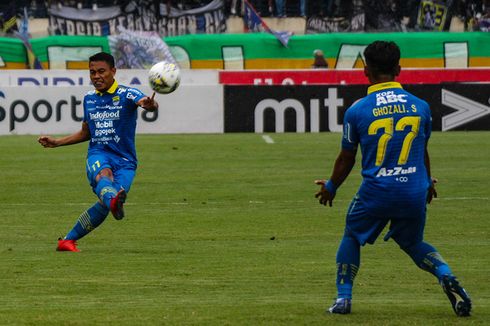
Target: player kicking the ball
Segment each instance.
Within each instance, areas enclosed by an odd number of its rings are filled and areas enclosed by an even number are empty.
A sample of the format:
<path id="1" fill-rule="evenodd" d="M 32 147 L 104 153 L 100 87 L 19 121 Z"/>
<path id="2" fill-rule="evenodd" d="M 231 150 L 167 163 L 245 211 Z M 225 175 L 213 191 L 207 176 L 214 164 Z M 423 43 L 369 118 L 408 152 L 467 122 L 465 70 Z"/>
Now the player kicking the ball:
<path id="1" fill-rule="evenodd" d="M 116 220 L 121 220 L 124 216 L 123 206 L 135 175 L 137 160 L 135 148 L 135 134 L 138 105 L 146 110 L 151 111 L 158 109 L 158 103 L 154 100 L 154 96 L 148 97 L 137 89 L 119 85 L 114 78 L 116 71 L 113 56 L 105 52 L 101 52 L 89 57 L 89 63 L 90 79 L 96 90 L 88 92 L 83 101 L 84 115 L 81 130 L 71 135 L 59 138 L 54 138 L 50 136 L 42 136 L 37 140 L 43 147 L 50 148 L 75 144 L 90 140 L 88 150 L 86 165 L 87 176 L 94 193 L 100 198 L 95 204 L 81 214 L 73 228 L 64 238 L 58 240 L 57 251 L 78 251 L 76 241 L 83 237 L 101 224 L 105 219 L 110 211 Z"/>
<path id="2" fill-rule="evenodd" d="M 365 73 L 371 85 L 368 89 L 368 95 L 355 103 L 345 112 L 344 127 L 341 152 L 335 162 L 332 174 L 329 180 L 316 180 L 322 189 L 315 194 L 321 204 L 331 206 L 337 190 L 350 173 L 354 165 L 358 144 L 362 153 L 362 171 L 363 181 L 347 212 L 345 231 L 336 255 L 337 271 L 336 283 L 338 295 L 333 305 L 327 310 L 331 313 L 346 314 L 351 313 L 351 303 L 353 282 L 360 265 L 360 247 L 368 243 L 373 244 L 385 226 L 390 223 L 389 230 L 384 240 L 391 238 L 407 253 L 420 268 L 435 275 L 449 299 L 457 316 L 470 316 L 471 300 L 437 250 L 423 239 L 426 216 L 426 203 L 430 203 L 433 197 L 437 196 L 431 176 L 427 145 L 431 132 L 431 113 L 427 103 L 402 89 L 401 85 L 394 81 L 400 70 L 399 61 L 401 52 L 394 42 L 375 41 L 364 50 L 366 62 Z"/>

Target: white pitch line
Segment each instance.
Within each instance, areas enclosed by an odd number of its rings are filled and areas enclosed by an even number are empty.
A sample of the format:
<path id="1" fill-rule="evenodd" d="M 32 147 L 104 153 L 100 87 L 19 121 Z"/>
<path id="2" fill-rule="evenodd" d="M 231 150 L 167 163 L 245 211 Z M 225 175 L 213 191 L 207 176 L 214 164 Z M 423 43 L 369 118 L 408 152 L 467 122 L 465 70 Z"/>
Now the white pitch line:
<path id="1" fill-rule="evenodd" d="M 489 200 L 490 198 L 488 197 L 444 197 L 440 198 L 434 198 L 434 200 Z"/>
<path id="2" fill-rule="evenodd" d="M 10 206 L 11 207 L 21 207 L 40 206 L 44 207 L 59 206 L 90 206 L 94 204 L 94 202 L 88 203 L 75 203 L 70 203 L 0 203 L 0 207 Z M 201 200 L 196 202 L 147 202 L 149 203 L 141 202 L 136 203 L 134 202 L 125 203 L 125 205 L 133 206 L 148 205 L 152 206 L 171 205 L 197 205 L 201 204 Z M 471 201 L 475 200 L 486 201 L 490 200 L 490 197 L 446 197 L 442 198 L 434 198 L 433 201 Z M 275 201 L 248 200 L 248 204 L 254 205 L 259 204 L 282 203 L 306 203 L 311 201 L 309 200 L 304 200 L 284 201 L 279 200 Z M 206 205 L 218 204 L 222 204 L 226 201 L 206 201 Z M 336 199 L 335 202 L 351 202 L 351 199 Z M 312 198 L 311 202 L 315 202 L 315 198 Z"/>
<path id="3" fill-rule="evenodd" d="M 266 143 L 271 144 L 275 143 L 273 139 L 269 136 L 267 135 L 263 135 L 262 137 Z"/>

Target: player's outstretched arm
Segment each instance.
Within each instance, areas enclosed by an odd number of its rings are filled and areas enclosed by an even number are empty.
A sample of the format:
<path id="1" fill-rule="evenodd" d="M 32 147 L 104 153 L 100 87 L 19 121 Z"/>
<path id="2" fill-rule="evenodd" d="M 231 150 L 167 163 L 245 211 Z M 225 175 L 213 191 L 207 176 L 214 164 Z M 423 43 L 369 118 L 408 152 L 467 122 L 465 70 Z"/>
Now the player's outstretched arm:
<path id="1" fill-rule="evenodd" d="M 155 101 L 154 96 L 155 98 L 155 93 L 154 91 L 151 97 L 149 97 L 147 96 L 141 99 L 137 102 L 137 105 L 148 111 L 154 111 L 158 109 L 158 103 Z"/>
<path id="2" fill-rule="evenodd" d="M 87 122 L 83 122 L 81 130 L 71 135 L 59 138 L 55 138 L 51 136 L 39 136 L 38 141 L 44 148 L 51 148 L 79 143 L 90 139 L 90 133 Z"/>
<path id="3" fill-rule="evenodd" d="M 329 204 L 330 208 L 336 194 L 336 190 L 344 181 L 350 173 L 355 163 L 356 151 L 352 151 L 343 149 L 338 156 L 335 162 L 332 174 L 329 180 L 315 180 L 316 184 L 321 186 L 320 190 L 314 196 L 319 199 L 319 203 L 323 205 Z"/>

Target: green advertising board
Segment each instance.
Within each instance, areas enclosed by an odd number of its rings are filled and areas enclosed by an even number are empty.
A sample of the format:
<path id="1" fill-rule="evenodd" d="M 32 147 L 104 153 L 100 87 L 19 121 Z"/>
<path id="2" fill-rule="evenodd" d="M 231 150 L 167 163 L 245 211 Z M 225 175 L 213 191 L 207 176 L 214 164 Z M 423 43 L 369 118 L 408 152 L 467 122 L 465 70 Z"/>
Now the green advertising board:
<path id="1" fill-rule="evenodd" d="M 400 47 L 402 55 L 401 64 L 403 68 L 447 68 L 490 67 L 490 33 L 480 32 L 452 33 L 438 32 L 415 32 L 411 33 L 335 33 L 302 35 L 292 36 L 286 48 L 273 35 L 266 33 L 232 34 L 200 34 L 169 37 L 164 39 L 182 68 L 202 69 L 309 69 L 313 61 L 313 50 L 322 49 L 330 68 L 342 69 L 361 68 L 363 64 L 362 53 L 366 45 L 376 40 L 384 40 L 395 41 Z M 45 69 L 86 69 L 88 56 L 99 51 L 111 51 L 107 37 L 91 36 L 52 36 L 31 40 L 32 50 Z M 28 67 L 28 54 L 22 42 L 14 38 L 0 38 L 0 66 L 4 69 L 24 69 Z"/>

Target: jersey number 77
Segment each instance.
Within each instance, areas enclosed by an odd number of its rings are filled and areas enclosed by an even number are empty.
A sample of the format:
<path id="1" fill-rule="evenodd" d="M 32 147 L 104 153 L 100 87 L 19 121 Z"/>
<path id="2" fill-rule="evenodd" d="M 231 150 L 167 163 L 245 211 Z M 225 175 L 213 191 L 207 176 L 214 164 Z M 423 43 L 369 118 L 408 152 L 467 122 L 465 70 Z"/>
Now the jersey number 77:
<path id="1" fill-rule="evenodd" d="M 407 126 L 411 126 L 411 129 L 404 138 L 401 151 L 398 160 L 398 165 L 403 165 L 407 163 L 412 143 L 419 131 L 421 117 L 417 116 L 407 116 L 402 118 L 397 122 L 394 128 L 394 117 L 378 119 L 374 121 L 369 125 L 368 132 L 369 135 L 376 135 L 379 129 L 384 129 L 384 133 L 379 137 L 376 155 L 376 160 L 375 165 L 380 166 L 384 160 L 386 153 L 388 143 L 393 136 L 394 131 L 404 131 Z"/>

